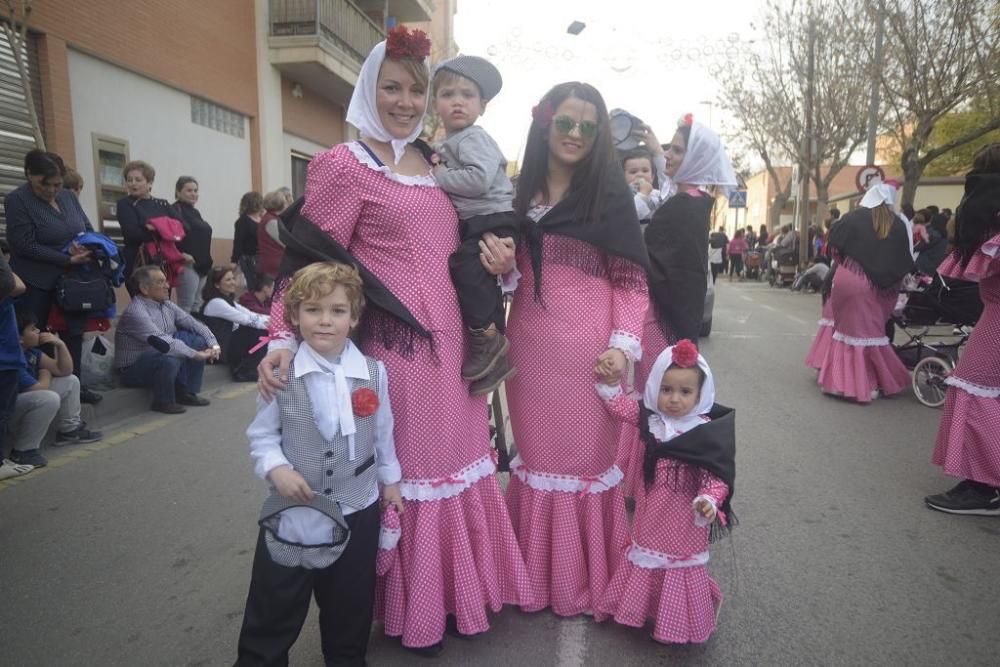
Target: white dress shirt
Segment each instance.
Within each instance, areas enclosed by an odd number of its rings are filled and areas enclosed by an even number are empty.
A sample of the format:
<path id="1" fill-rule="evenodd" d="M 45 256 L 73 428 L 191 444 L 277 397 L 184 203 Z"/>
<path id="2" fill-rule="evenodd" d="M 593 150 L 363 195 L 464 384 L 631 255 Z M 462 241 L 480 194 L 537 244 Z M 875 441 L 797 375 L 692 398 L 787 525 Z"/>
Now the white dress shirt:
<path id="1" fill-rule="evenodd" d="M 203 311 L 204 315 L 224 319 L 233 323 L 233 331 L 240 325 L 257 329 L 268 330 L 270 321 L 270 316 L 252 312 L 240 303 L 230 303 L 225 299 L 217 297 L 210 300 L 204 307 Z"/>

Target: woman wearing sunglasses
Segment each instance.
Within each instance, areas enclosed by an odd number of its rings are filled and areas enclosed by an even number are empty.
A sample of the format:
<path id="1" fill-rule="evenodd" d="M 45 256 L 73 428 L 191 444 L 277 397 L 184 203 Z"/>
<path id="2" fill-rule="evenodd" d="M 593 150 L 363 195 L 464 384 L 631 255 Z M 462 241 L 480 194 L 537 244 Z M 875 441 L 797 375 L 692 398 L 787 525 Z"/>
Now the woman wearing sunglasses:
<path id="1" fill-rule="evenodd" d="M 619 427 L 606 411 L 594 380 L 617 385 L 629 361 L 640 357 L 639 336 L 648 301 L 645 275 L 646 257 L 632 193 L 613 155 L 606 106 L 599 92 L 590 85 L 572 82 L 554 86 L 534 109 L 514 204 L 515 211 L 531 220 L 516 259 L 521 275 L 509 319 L 511 362 L 520 368 L 517 376 L 507 381 L 507 396 L 518 456 L 514 459 L 507 501 L 515 531 L 526 559 L 536 601 L 521 606 L 530 611 L 549 607 L 560 616 L 593 612 L 595 600 L 604 592 L 615 556 L 626 543 L 626 516 L 618 484 L 623 474 L 614 464 Z"/>

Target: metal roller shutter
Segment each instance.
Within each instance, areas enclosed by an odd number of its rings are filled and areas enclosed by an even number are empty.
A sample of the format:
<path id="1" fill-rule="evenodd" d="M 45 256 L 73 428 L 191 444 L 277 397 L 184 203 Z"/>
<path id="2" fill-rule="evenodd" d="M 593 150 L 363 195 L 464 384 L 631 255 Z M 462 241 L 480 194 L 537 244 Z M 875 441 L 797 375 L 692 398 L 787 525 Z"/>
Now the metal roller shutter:
<path id="1" fill-rule="evenodd" d="M 27 105 L 10 43 L 5 32 L 0 29 L 0 201 L 9 192 L 24 183 L 23 163 L 25 154 L 36 146 Z M 38 69 L 37 39 L 29 33 L 26 49 L 36 110 L 41 123 L 43 118 L 41 85 Z M 0 238 L 6 238 L 5 216 L 0 205 Z"/>

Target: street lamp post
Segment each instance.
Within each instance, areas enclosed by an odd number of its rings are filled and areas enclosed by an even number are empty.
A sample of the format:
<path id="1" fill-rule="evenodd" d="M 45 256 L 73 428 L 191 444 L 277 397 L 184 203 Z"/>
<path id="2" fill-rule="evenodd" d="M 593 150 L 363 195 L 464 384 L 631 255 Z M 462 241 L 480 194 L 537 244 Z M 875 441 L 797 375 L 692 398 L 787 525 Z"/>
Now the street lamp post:
<path id="1" fill-rule="evenodd" d="M 700 105 L 708 105 L 708 124 L 709 128 L 712 128 L 712 117 L 713 101 L 709 100 L 699 102 Z"/>

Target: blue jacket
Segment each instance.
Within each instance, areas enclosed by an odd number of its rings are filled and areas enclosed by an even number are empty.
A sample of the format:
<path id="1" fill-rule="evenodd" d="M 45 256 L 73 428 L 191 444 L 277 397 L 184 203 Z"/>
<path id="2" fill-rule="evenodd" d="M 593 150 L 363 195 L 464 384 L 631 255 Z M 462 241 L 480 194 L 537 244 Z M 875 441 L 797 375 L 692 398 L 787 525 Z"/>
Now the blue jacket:
<path id="1" fill-rule="evenodd" d="M 68 242 L 63 248 L 64 253 L 69 254 L 70 246 L 74 243 L 88 248 L 93 252 L 93 256 L 98 262 L 101 271 L 114 287 L 119 287 L 124 280 L 125 265 L 119 247 L 108 237 L 98 232 L 88 231 L 79 234 Z M 89 270 L 91 266 L 85 264 L 82 268 Z"/>

